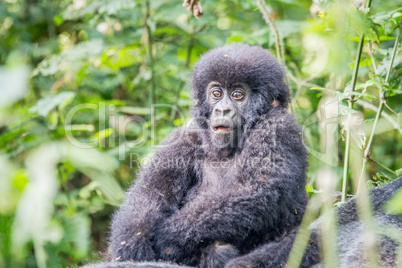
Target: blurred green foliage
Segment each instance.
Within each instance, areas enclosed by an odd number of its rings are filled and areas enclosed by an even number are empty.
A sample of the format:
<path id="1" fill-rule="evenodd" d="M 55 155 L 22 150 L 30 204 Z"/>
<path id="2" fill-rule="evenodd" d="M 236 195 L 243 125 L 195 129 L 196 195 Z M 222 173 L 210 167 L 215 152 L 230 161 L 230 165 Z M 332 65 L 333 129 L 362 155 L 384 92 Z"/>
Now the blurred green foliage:
<path id="1" fill-rule="evenodd" d="M 273 31 L 264 21 L 256 3 L 250 0 L 202 1 L 204 15 L 197 21 L 178 1 L 120 0 L 111 1 L 93 0 L 3 0 L 0 8 L 0 267 L 62 267 L 78 265 L 100 259 L 100 253 L 105 252 L 109 220 L 114 207 L 122 200 L 124 190 L 135 177 L 139 161 L 152 154 L 159 142 L 174 128 L 185 123 L 192 103 L 188 82 L 192 66 L 202 53 L 212 48 L 234 42 L 242 42 L 265 47 L 275 54 L 275 37 Z M 325 167 L 336 173 L 340 181 L 342 176 L 344 149 L 343 132 L 350 130 L 353 138 L 352 150 L 361 152 L 371 131 L 379 99 L 379 87 L 386 91 L 386 107 L 378 124 L 368 167 L 369 183 L 376 186 L 400 176 L 402 163 L 401 153 L 402 69 L 402 43 L 398 45 L 393 67 L 389 67 L 392 50 L 402 17 L 401 1 L 373 1 L 370 13 L 366 16 L 363 1 L 312 1 L 276 0 L 269 2 L 268 10 L 274 21 L 282 41 L 288 82 L 293 92 L 291 109 L 303 125 L 303 137 L 311 150 L 308 192 L 316 194 L 315 180 L 319 171 Z M 357 44 L 362 33 L 366 33 L 355 96 L 357 101 L 352 111 L 347 105 Z M 345 115 L 356 115 L 351 125 L 345 124 Z M 325 104 L 335 103 L 336 111 L 326 111 Z M 361 163 L 362 158 L 351 158 L 351 166 Z M 390 83 L 385 83 L 385 74 L 390 71 Z M 336 114 L 332 119 L 324 116 L 322 112 Z M 401 211 L 401 207 L 394 202 L 393 211 Z M 173 110 L 165 104 L 178 106 L 180 111 Z M 331 119 L 332 127 L 326 128 L 326 119 Z M 352 185 L 348 184 L 349 193 L 353 193 Z"/>

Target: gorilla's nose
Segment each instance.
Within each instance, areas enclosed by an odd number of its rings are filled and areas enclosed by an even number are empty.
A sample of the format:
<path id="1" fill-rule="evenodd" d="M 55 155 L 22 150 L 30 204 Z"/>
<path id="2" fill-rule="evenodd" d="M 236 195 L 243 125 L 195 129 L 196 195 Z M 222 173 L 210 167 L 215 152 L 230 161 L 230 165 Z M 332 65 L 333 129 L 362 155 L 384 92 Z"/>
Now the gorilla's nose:
<path id="1" fill-rule="evenodd" d="M 215 110 L 215 114 L 219 116 L 227 116 L 231 114 L 233 110 L 231 108 L 225 107 L 217 107 Z"/>

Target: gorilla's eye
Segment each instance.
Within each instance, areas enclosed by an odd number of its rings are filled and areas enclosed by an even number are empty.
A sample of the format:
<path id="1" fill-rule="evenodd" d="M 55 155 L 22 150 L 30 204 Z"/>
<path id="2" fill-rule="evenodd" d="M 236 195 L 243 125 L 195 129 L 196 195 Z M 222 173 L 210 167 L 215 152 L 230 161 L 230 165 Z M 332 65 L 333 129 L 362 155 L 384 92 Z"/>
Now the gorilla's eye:
<path id="1" fill-rule="evenodd" d="M 223 95 L 222 94 L 221 90 L 213 90 L 212 93 L 213 96 L 217 98 L 219 98 Z"/>
<path id="2" fill-rule="evenodd" d="M 234 99 L 238 100 L 242 99 L 244 96 L 244 94 L 242 92 L 238 91 L 234 91 L 234 93 L 233 91 L 231 95 Z"/>

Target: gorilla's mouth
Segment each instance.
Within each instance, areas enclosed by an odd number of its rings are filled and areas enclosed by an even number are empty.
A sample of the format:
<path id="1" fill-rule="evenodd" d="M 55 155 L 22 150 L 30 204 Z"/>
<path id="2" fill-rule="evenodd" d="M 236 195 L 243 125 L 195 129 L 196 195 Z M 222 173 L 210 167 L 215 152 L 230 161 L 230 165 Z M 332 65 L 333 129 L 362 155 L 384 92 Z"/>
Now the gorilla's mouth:
<path id="1" fill-rule="evenodd" d="M 212 127 L 213 131 L 218 132 L 226 132 L 231 130 L 232 128 L 227 126 L 221 125 L 216 125 L 218 126 L 214 126 Z"/>

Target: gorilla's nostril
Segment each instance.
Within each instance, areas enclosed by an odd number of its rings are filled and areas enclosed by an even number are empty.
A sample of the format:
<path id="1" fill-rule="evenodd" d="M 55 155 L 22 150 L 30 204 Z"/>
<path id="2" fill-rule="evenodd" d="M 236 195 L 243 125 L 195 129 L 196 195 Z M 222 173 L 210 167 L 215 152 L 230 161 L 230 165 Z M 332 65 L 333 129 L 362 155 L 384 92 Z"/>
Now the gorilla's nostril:
<path id="1" fill-rule="evenodd" d="M 216 111 L 218 115 L 220 115 L 224 116 L 228 114 L 233 110 L 229 109 L 223 109 L 217 108 Z"/>

